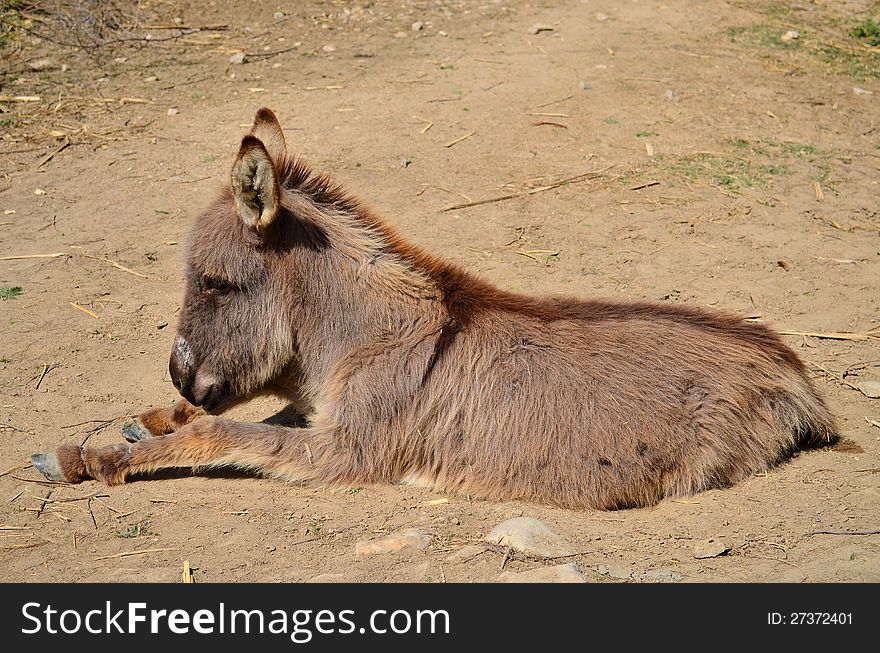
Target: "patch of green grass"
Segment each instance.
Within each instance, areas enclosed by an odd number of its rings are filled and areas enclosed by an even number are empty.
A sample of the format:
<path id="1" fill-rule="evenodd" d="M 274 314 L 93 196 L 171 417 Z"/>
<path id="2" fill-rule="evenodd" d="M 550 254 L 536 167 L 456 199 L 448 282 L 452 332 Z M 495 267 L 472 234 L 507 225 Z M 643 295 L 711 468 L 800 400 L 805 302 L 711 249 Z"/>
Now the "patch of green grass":
<path id="1" fill-rule="evenodd" d="M 206 155 L 202 157 L 202 162 L 206 164 L 209 164 L 214 162 L 218 159 L 218 155 Z"/>
<path id="2" fill-rule="evenodd" d="M 17 286 L 15 287 L 0 287 L 0 300 L 17 299 L 23 293 L 23 289 Z"/>
<path id="3" fill-rule="evenodd" d="M 7 364 L 13 362 L 9 359 L 4 357 L 0 357 L 0 364 Z"/>
<path id="4" fill-rule="evenodd" d="M 156 534 L 149 530 L 150 524 L 149 519 L 145 518 L 136 523 L 129 525 L 125 528 L 114 532 L 114 537 L 125 539 L 131 539 Z"/>
<path id="5" fill-rule="evenodd" d="M 872 47 L 880 46 L 880 26 L 873 18 L 869 17 L 850 30 L 849 35 L 864 42 L 868 45 Z"/>
<path id="6" fill-rule="evenodd" d="M 646 131 L 636 132 L 635 136 L 640 138 L 643 137 L 649 137 L 658 136 L 659 134 L 655 132 Z"/>
<path id="7" fill-rule="evenodd" d="M 158 256 L 156 252 L 145 252 L 145 256 L 149 261 L 154 262 L 158 261 Z"/>
<path id="8" fill-rule="evenodd" d="M 0 120 L 0 127 L 14 127 L 17 123 L 17 119 L 14 115 L 10 117 L 5 117 Z"/>
<path id="9" fill-rule="evenodd" d="M 357 486 L 351 488 L 347 490 L 347 494 L 352 495 L 359 493 L 363 488 L 359 486 Z"/>
<path id="10" fill-rule="evenodd" d="M 21 26 L 24 21 L 20 13 L 21 2 L 17 0 L 0 0 L 0 48 L 4 47 L 17 29 Z"/>
<path id="11" fill-rule="evenodd" d="M 607 117 L 602 121 L 608 124 L 618 124 L 618 121 L 612 117 Z"/>
<path id="12" fill-rule="evenodd" d="M 826 65 L 832 74 L 848 76 L 858 80 L 870 78 L 880 78 L 880 52 L 870 49 L 880 46 L 880 26 L 873 17 L 868 17 L 853 26 L 852 15 L 830 3 L 811 12 L 791 12 L 784 3 L 773 3 L 761 11 L 765 16 L 764 21 L 754 25 L 730 27 L 723 32 L 732 40 L 754 49 L 765 48 L 772 57 L 772 52 L 804 55 L 798 60 L 786 59 L 784 65 L 791 66 L 793 62 L 801 69 L 808 69 L 817 62 Z M 793 27 L 798 30 L 800 38 L 783 41 L 782 36 Z"/>
<path id="13" fill-rule="evenodd" d="M 727 28 L 724 33 L 734 41 L 745 43 L 752 46 L 772 47 L 787 50 L 797 50 L 801 49 L 805 33 L 800 33 L 800 38 L 784 41 L 780 38 L 789 30 L 779 25 L 768 23 L 762 23 L 753 25 Z"/>
<path id="14" fill-rule="evenodd" d="M 756 155 L 778 158 L 802 158 L 808 156 L 816 155 L 819 152 L 815 146 L 808 144 L 789 141 L 777 141 L 770 139 L 760 139 L 756 141 L 752 141 L 741 138 L 736 138 L 727 140 L 729 144 L 738 149 L 750 152 Z"/>

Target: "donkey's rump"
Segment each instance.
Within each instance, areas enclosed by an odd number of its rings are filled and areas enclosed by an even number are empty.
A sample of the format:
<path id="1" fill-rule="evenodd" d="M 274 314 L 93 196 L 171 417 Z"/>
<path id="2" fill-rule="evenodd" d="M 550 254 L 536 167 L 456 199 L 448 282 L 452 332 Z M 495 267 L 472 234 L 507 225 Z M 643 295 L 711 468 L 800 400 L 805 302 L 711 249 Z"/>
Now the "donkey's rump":
<path id="1" fill-rule="evenodd" d="M 426 402 L 415 401 L 417 432 L 423 435 L 432 423 L 439 432 L 424 441 L 442 443 L 441 451 L 423 457 L 435 464 L 406 470 L 407 479 L 489 496 L 514 496 L 532 500 L 552 494 L 554 503 L 576 506 L 615 507 L 650 504 L 666 496 L 688 494 L 710 487 L 727 486 L 777 463 L 799 447 L 830 443 L 835 437 L 833 419 L 799 364 L 789 363 L 790 351 L 761 325 L 744 325 L 755 332 L 751 339 L 697 322 L 691 310 L 671 318 L 562 319 L 550 321 L 523 314 L 478 318 L 458 336 L 425 393 Z M 755 345 L 763 337 L 773 348 Z"/>

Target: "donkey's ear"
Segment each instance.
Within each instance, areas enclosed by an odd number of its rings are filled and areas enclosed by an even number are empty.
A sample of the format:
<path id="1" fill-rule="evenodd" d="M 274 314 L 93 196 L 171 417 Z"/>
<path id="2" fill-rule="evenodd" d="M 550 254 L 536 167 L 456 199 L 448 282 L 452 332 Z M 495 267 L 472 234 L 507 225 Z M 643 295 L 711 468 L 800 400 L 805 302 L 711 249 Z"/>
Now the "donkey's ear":
<path id="1" fill-rule="evenodd" d="M 243 138 L 241 146 L 232 171 L 232 188 L 236 207 L 243 223 L 248 227 L 260 233 L 273 221 L 279 211 L 281 194 L 276 169 L 264 143 L 253 135 L 248 135 Z"/>
<path id="2" fill-rule="evenodd" d="M 277 165 L 281 165 L 282 161 L 287 157 L 287 150 L 285 138 L 280 124 L 275 115 L 269 108 L 260 108 L 256 114 L 250 134 L 262 141 L 273 162 Z"/>

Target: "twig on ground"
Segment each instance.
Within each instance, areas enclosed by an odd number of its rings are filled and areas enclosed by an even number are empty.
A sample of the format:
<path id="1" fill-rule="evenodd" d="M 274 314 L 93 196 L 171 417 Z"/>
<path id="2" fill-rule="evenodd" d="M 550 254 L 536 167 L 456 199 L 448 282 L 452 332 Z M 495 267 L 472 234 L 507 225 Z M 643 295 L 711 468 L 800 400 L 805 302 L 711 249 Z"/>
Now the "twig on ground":
<path id="1" fill-rule="evenodd" d="M 553 189 L 557 188 L 568 183 L 577 183 L 594 179 L 601 177 L 603 172 L 614 166 L 610 166 L 598 171 L 574 176 L 549 185 L 528 190 L 497 197 L 445 207 L 439 211 L 442 212 L 467 208 L 480 205 L 508 200 L 531 195 Z"/>

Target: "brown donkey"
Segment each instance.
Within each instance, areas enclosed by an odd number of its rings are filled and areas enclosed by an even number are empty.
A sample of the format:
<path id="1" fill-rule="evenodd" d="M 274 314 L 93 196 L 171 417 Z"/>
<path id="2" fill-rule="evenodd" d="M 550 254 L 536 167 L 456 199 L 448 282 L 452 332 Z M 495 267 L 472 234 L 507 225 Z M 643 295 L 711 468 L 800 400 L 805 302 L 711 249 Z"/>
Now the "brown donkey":
<path id="1" fill-rule="evenodd" d="M 798 448 L 825 445 L 836 439 L 834 420 L 795 353 L 769 329 L 729 315 L 667 305 L 534 298 L 503 291 L 410 245 L 354 198 L 289 155 L 281 129 L 272 111 L 261 109 L 234 162 L 230 187 L 196 221 L 189 245 L 185 296 L 170 362 L 171 378 L 186 402 L 145 413 L 124 432 L 130 442 L 96 448 L 65 445 L 54 453 L 33 455 L 34 465 L 49 478 L 77 482 L 91 477 L 112 485 L 161 468 L 234 466 L 280 478 L 335 486 L 382 482 L 404 482 L 497 500 L 516 499 L 576 508 L 617 508 L 650 505 L 664 498 L 733 484 L 786 458 Z M 264 392 L 284 396 L 305 416 L 298 428 L 272 423 L 242 423 L 216 416 L 227 408 Z"/>

